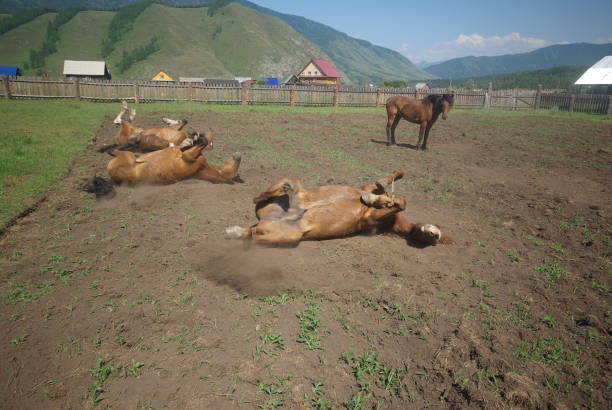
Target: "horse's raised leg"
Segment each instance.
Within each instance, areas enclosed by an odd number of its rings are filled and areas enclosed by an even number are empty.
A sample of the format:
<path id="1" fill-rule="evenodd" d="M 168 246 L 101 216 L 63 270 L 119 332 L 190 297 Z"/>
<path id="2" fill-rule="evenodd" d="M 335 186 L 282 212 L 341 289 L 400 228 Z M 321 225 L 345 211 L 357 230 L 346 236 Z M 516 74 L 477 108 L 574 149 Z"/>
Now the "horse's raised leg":
<path id="1" fill-rule="evenodd" d="M 365 218 L 365 223 L 370 227 L 382 227 L 382 225 L 386 224 L 384 220 L 389 221 L 389 218 L 393 215 L 404 210 L 406 205 L 405 199 L 395 199 L 392 205 L 382 208 L 375 208 L 373 207 L 368 209 Z"/>
<path id="2" fill-rule="evenodd" d="M 400 170 L 394 170 L 390 175 L 385 178 L 378 179 L 374 184 L 368 184 L 361 187 L 361 190 L 367 192 L 372 192 L 377 194 L 381 194 L 385 192 L 385 188 L 389 185 L 394 181 L 396 181 L 400 179 L 404 176 L 404 172 Z"/>
<path id="3" fill-rule="evenodd" d="M 298 229 L 293 225 L 288 225 L 275 220 L 267 220 L 265 221 L 261 221 L 255 226 L 251 228 L 251 237 L 254 242 L 258 244 L 267 245 L 296 246 L 302 239 L 304 234 L 302 230 Z"/>
<path id="4" fill-rule="evenodd" d="M 235 153 L 232 157 L 226 160 L 220 168 L 217 168 L 207 162 L 206 159 L 202 158 L 204 165 L 196 175 L 197 178 L 213 182 L 234 184 L 234 179 L 237 175 L 238 168 L 240 163 L 240 153 Z"/>

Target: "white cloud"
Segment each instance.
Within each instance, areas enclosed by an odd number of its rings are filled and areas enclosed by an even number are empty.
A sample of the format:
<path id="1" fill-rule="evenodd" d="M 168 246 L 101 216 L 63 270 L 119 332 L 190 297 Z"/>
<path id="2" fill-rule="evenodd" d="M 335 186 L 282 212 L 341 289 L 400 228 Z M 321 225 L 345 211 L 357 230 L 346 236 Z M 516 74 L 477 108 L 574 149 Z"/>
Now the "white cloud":
<path id="1" fill-rule="evenodd" d="M 437 61 L 447 60 L 452 58 L 461 57 L 472 55 L 477 56 L 489 56 L 527 52 L 543 47 L 550 44 L 546 40 L 533 37 L 523 37 L 518 32 L 514 32 L 501 36 L 497 36 L 485 37 L 479 34 L 459 34 L 455 39 L 437 44 L 430 48 L 420 53 L 418 60 Z M 407 44 L 403 44 L 399 47 L 404 52 L 408 50 Z M 413 50 L 412 55 L 416 54 Z"/>

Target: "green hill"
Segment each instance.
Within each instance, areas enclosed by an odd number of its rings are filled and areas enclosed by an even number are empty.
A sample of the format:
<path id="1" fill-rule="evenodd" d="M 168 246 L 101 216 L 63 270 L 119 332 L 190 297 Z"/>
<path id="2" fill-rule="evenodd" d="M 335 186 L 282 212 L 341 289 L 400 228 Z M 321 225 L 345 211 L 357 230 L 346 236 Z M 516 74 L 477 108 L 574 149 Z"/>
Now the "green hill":
<path id="1" fill-rule="evenodd" d="M 338 69 L 345 73 L 353 82 L 361 84 L 372 83 L 376 84 L 385 80 L 394 79 L 409 81 L 421 78 L 427 79 L 435 77 L 415 66 L 409 59 L 396 52 L 386 48 L 374 45 L 366 41 L 353 38 L 330 27 L 299 16 L 279 13 L 245 0 L 238 0 L 238 2 L 261 12 L 277 17 L 285 22 L 307 39 L 331 56 Z"/>
<path id="2" fill-rule="evenodd" d="M 150 5 L 135 22 L 134 29 L 118 42 L 116 49 L 108 60 L 114 78 L 145 78 L 162 67 L 180 76 L 228 76 L 232 74 L 259 77 L 268 75 L 283 78 L 298 71 L 311 58 L 329 58 L 345 76 L 344 82 L 356 84 L 378 83 L 391 79 L 410 81 L 419 78 L 434 78 L 397 52 L 353 38 L 330 27 L 301 17 L 279 13 L 246 1 L 238 1 L 223 8 L 213 17 L 207 16 L 206 7 L 179 8 L 158 4 Z M 116 11 L 80 12 L 73 20 L 60 28 L 57 54 L 49 57 L 43 71 L 55 76 L 63 59 L 81 59 L 72 55 L 71 50 L 75 50 L 75 54 L 100 59 L 100 49 L 97 38 L 104 33 L 109 17 L 96 17 L 96 13 L 116 13 Z M 22 10 L 39 6 L 62 8 L 82 4 L 90 7 L 107 8 L 133 4 L 136 0 L 0 0 L 0 9 Z M 152 36 L 151 27 L 146 24 L 153 24 L 161 50 L 122 74 L 113 68 L 121 58 L 123 51 L 146 44 Z M 209 3 L 204 0 L 167 0 L 163 2 L 180 5 Z M 75 32 L 78 24 L 88 24 L 82 40 Z M 88 23 L 79 23 L 84 13 L 93 13 Z M 25 74 L 34 74 L 36 70 L 26 70 Z M 171 24 L 177 24 L 182 30 L 177 30 Z"/>
<path id="3" fill-rule="evenodd" d="M 590 66 L 603 57 L 612 54 L 612 43 L 604 44 L 575 43 L 564 45 L 557 45 L 546 47 L 527 53 L 486 57 L 466 57 L 454 59 L 427 67 L 425 71 L 438 77 L 445 78 L 462 78 L 536 70 L 560 66 L 583 65 Z"/>
<path id="4" fill-rule="evenodd" d="M 547 69 L 487 76 L 456 79 L 442 79 L 428 80 L 427 82 L 431 87 L 438 88 L 443 88 L 448 87 L 451 82 L 453 87 L 458 88 L 475 88 L 484 89 L 488 88 L 488 84 L 492 83 L 494 89 L 536 89 L 540 83 L 544 89 L 561 89 L 570 90 L 574 88 L 574 82 L 587 70 L 588 66 L 582 66 L 564 66 Z"/>
<path id="5" fill-rule="evenodd" d="M 212 17 L 207 15 L 207 8 L 178 8 L 152 3 L 134 21 L 133 28 L 119 40 L 109 58 L 105 59 L 114 78 L 147 79 L 162 69 L 174 76 L 228 77 L 238 75 L 261 77 L 266 76 L 285 77 L 299 69 L 313 56 L 329 57 L 280 20 L 237 4 L 230 4 Z M 61 76 L 64 59 L 100 59 L 102 39 L 106 36 L 110 21 L 116 11 L 85 11 L 79 13 L 59 29 L 59 39 L 56 52 L 47 57 L 45 66 L 42 71 L 50 76 Z M 55 16 L 49 13 L 0 36 L 0 61 L 21 66 L 27 59 L 29 50 L 39 46 L 42 42 L 46 24 Z M 124 52 L 149 42 L 153 36 L 157 37 L 161 49 L 121 74 L 116 67 Z M 37 70 L 23 70 L 26 75 L 36 75 Z M 18 39 L 21 45 L 14 45 Z"/>
<path id="6" fill-rule="evenodd" d="M 47 13 L 13 29 L 4 34 L 0 35 L 0 66 L 22 66 L 24 61 L 27 61 L 30 51 L 42 45 L 45 37 L 45 31 L 48 23 L 52 21 L 57 13 Z"/>
<path id="7" fill-rule="evenodd" d="M 99 60 L 101 42 L 105 35 L 113 12 L 91 11 L 84 11 L 79 13 L 59 30 L 60 40 L 57 45 L 58 51 L 50 55 L 46 60 L 46 72 L 53 76 L 61 75 L 63 68 L 63 63 L 65 59 L 81 60 Z"/>

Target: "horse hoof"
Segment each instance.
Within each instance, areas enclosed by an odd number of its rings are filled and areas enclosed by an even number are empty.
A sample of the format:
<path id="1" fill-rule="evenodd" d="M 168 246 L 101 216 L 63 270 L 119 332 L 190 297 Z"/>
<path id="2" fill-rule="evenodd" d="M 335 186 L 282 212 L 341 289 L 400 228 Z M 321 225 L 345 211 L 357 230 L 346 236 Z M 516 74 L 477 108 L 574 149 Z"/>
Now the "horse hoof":
<path id="1" fill-rule="evenodd" d="M 237 226 L 232 226 L 234 227 L 230 227 L 226 228 L 225 233 L 226 238 L 238 239 L 242 238 L 243 234 L 242 232 L 243 230 L 241 227 Z"/>

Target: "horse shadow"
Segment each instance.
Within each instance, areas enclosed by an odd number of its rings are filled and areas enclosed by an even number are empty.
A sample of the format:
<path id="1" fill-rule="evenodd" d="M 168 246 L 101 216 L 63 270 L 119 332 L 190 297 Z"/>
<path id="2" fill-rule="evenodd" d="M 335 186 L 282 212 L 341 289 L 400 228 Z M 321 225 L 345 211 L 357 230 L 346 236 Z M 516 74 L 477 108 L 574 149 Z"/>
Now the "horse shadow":
<path id="1" fill-rule="evenodd" d="M 397 143 L 396 145 L 397 147 L 413 149 L 413 150 L 417 150 L 417 146 L 415 145 L 404 143 Z M 387 146 L 387 141 L 377 140 L 373 139 L 370 139 L 371 142 L 374 143 Z"/>

